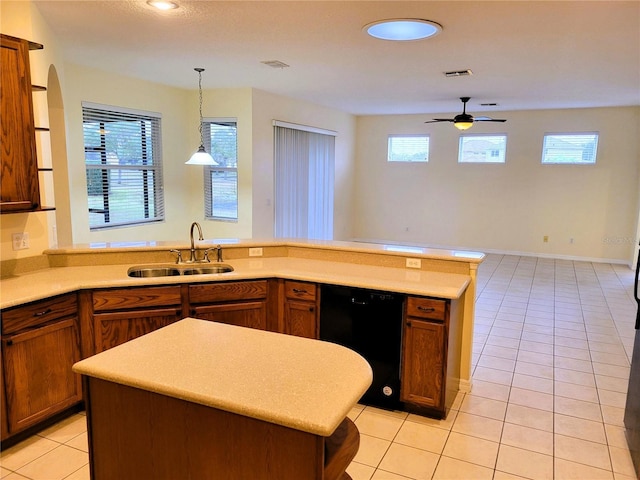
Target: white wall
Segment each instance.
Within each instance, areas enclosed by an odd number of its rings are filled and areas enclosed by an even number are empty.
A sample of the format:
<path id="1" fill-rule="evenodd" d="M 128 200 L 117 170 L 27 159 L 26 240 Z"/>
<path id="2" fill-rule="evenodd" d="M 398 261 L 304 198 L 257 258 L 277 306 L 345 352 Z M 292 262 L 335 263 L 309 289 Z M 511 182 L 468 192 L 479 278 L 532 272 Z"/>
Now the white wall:
<path id="1" fill-rule="evenodd" d="M 340 211 L 335 220 L 336 239 L 350 236 L 350 215 L 354 158 L 355 116 L 304 102 L 248 88 L 208 90 L 203 91 L 203 117 L 235 117 L 238 122 L 238 174 L 239 222 L 204 221 L 202 167 L 185 166 L 184 162 L 199 145 L 197 126 L 198 113 L 197 92 L 190 92 L 74 65 L 66 65 L 67 87 L 66 91 L 68 144 L 71 169 L 70 179 L 72 195 L 76 205 L 73 216 L 74 243 L 149 240 L 181 240 L 186 238 L 191 221 L 200 221 L 206 238 L 269 238 L 273 236 L 273 118 L 339 131 L 336 141 L 336 203 Z M 88 223 L 81 112 L 81 101 L 154 111 L 162 114 L 163 159 L 165 187 L 166 221 L 145 226 L 89 232 Z"/>
<path id="2" fill-rule="evenodd" d="M 337 132 L 335 147 L 334 227 L 334 238 L 342 240 L 350 238 L 352 234 L 352 216 L 353 194 L 355 135 L 356 118 L 352 115 L 312 104 L 258 90 L 253 90 L 253 229 L 254 237 L 271 238 L 274 234 L 274 147 L 273 120 L 278 120 L 332 130 Z"/>
<path id="3" fill-rule="evenodd" d="M 32 83 L 48 87 L 49 67 L 61 61 L 61 55 L 57 48 L 51 32 L 35 7 L 29 2 L 3 0 L 0 4 L 0 31 L 5 34 L 44 44 L 44 49 L 30 51 L 30 66 Z M 39 254 L 45 249 L 49 247 L 55 236 L 55 212 L 39 212 L 37 213 L 17 213 L 0 215 L 0 251 L 2 260 L 10 260 L 28 257 Z M 35 126 L 50 126 L 47 106 L 47 92 L 38 92 L 33 94 Z M 12 233 L 29 233 L 30 248 L 16 251 L 12 249 Z M 52 203 L 52 178 L 43 176 L 43 204 Z M 44 150 L 48 152 L 48 132 L 37 132 L 38 152 L 42 153 L 44 143 Z"/>
<path id="4" fill-rule="evenodd" d="M 640 107 L 591 109 L 502 112 L 493 116 L 508 118 L 508 123 L 477 123 L 466 133 L 507 133 L 507 164 L 457 164 L 459 132 L 449 123 L 425 124 L 425 120 L 443 115 L 364 116 L 357 119 L 356 192 L 354 236 L 360 238 L 482 250 L 597 259 L 630 262 L 632 247 L 628 239 L 635 239 L 638 217 L 640 164 L 639 153 Z M 541 165 L 542 140 L 545 132 L 600 131 L 596 166 L 563 166 Z M 430 134 L 430 160 L 428 164 L 389 164 L 386 160 L 388 134 L 425 133 Z M 542 243 L 545 235 L 549 237 L 549 243 Z"/>
<path id="5" fill-rule="evenodd" d="M 191 170 L 183 164 L 197 146 L 197 109 L 193 121 L 189 122 L 190 104 L 198 100 L 188 91 L 112 74 L 108 72 L 65 63 L 65 83 L 63 93 L 64 98 L 69 167 L 69 182 L 73 208 L 73 243 L 80 244 L 98 242 L 159 240 L 176 240 L 187 238 L 189 223 L 196 219 L 198 193 L 202 188 L 202 169 Z M 82 101 L 160 113 L 162 117 L 162 149 L 166 222 L 152 223 L 144 226 L 108 229 L 90 232 L 89 228 L 88 205 L 84 155 Z M 188 133 L 188 126 L 194 130 L 193 139 Z"/>
<path id="6" fill-rule="evenodd" d="M 507 165 L 457 165 L 458 132 L 449 124 L 423 124 L 435 114 L 361 117 L 249 88 L 204 91 L 203 114 L 208 117 L 238 117 L 240 222 L 208 222 L 202 226 L 206 237 L 271 237 L 273 233 L 273 119 L 315 126 L 336 131 L 335 239 L 364 238 L 485 250 L 622 261 L 630 261 L 638 229 L 640 202 L 639 107 L 553 111 L 505 112 L 506 124 L 476 124 L 470 132 L 504 132 L 508 133 Z M 147 240 L 185 240 L 191 220 L 203 221 L 202 169 L 183 165 L 198 144 L 197 119 L 197 91 L 177 89 L 63 63 L 59 44 L 30 1 L 0 1 L 1 32 L 43 43 L 45 50 L 31 53 L 34 83 L 46 85 L 55 70 L 63 100 L 55 107 L 64 111 L 66 151 L 59 146 L 54 153 L 53 165 L 69 165 L 69 189 L 56 188 L 56 197 L 62 195 L 71 206 L 74 243 Z M 81 122 L 82 100 L 160 112 L 163 116 L 163 153 L 165 169 L 166 222 L 146 226 L 89 232 Z M 68 215 L 68 207 L 62 212 L 1 215 L 1 260 L 37 255 L 55 244 L 56 215 Z M 544 132 L 591 131 L 600 131 L 597 166 L 543 166 L 539 163 Z M 431 134 L 431 161 L 426 165 L 388 165 L 385 158 L 388 133 L 425 133 Z M 29 232 L 32 248 L 15 252 L 11 248 L 11 232 Z M 36 105 L 36 118 L 47 121 L 47 110 Z M 541 242 L 544 235 L 549 235 L 549 243 Z"/>

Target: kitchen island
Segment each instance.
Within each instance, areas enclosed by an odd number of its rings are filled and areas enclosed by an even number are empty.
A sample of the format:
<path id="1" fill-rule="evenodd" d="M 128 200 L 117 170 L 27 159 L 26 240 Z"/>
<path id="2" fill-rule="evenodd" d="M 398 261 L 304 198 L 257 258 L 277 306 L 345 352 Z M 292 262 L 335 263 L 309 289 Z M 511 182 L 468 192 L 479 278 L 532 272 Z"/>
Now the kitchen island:
<path id="1" fill-rule="evenodd" d="M 92 479 L 133 478 L 172 479 L 176 478 L 275 479 L 345 479 L 344 470 L 357 451 L 359 433 L 346 415 L 371 383 L 371 368 L 363 358 L 353 351 L 331 343 L 188 318 L 75 364 L 74 371 L 82 374 L 85 385 Z"/>

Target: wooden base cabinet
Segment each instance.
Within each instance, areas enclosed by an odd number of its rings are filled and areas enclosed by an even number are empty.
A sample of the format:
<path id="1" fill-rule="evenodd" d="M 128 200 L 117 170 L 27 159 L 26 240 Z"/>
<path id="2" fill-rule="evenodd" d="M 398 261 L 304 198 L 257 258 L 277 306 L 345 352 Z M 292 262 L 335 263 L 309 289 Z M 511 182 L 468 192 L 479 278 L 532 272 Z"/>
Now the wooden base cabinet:
<path id="1" fill-rule="evenodd" d="M 444 417 L 446 413 L 445 393 L 446 389 L 449 312 L 449 302 L 445 300 L 416 297 L 407 297 L 405 323 L 403 336 L 402 363 L 401 400 L 412 406 L 425 409 L 429 412 Z"/>
<path id="2" fill-rule="evenodd" d="M 267 280 L 199 284 L 188 285 L 190 312 L 191 317 L 239 326 L 267 330 L 268 305 L 269 289 Z"/>
<path id="3" fill-rule="evenodd" d="M 2 369 L 4 384 L 3 392 L 6 410 L 6 426 L 3 430 L 3 435 L 12 435 L 36 424 L 82 401 L 82 392 L 80 376 L 72 373 L 72 365 L 80 359 L 80 341 L 78 323 L 76 294 L 70 294 L 2 311 Z"/>
<path id="4" fill-rule="evenodd" d="M 92 292 L 88 315 L 89 319 L 83 323 L 93 332 L 94 343 L 90 347 L 93 351 L 83 352 L 85 357 L 98 353 L 133 339 L 167 325 L 183 318 L 183 312 L 180 286 L 161 286 L 118 289 L 96 290 Z"/>
<path id="5" fill-rule="evenodd" d="M 284 285 L 283 318 L 283 324 L 282 333 L 315 339 L 319 338 L 319 289 L 314 283 L 285 280 Z"/>
<path id="6" fill-rule="evenodd" d="M 85 379 L 88 396 L 87 412 L 91 476 L 92 480 L 138 479 L 173 480 L 179 478 L 209 479 L 294 480 L 346 480 L 351 478 L 344 471 L 356 454 L 359 446 L 359 433 L 352 421 L 346 418 L 329 438 L 226 411 L 90 377 Z"/>

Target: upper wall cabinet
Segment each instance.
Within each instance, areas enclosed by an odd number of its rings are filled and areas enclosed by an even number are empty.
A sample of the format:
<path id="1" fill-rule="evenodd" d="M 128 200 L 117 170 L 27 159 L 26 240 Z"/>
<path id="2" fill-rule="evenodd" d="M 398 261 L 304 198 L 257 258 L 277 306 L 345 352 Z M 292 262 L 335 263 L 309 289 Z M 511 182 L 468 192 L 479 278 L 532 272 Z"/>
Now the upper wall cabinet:
<path id="1" fill-rule="evenodd" d="M 0 72 L 0 146 L 1 153 L 0 172 L 0 213 L 9 213 L 42 210 L 40 194 L 36 145 L 36 130 L 49 130 L 45 128 L 35 128 L 32 91 L 44 91 L 44 87 L 31 86 L 29 51 L 44 48 L 40 44 L 9 36 L 0 34 L 1 65 Z"/>

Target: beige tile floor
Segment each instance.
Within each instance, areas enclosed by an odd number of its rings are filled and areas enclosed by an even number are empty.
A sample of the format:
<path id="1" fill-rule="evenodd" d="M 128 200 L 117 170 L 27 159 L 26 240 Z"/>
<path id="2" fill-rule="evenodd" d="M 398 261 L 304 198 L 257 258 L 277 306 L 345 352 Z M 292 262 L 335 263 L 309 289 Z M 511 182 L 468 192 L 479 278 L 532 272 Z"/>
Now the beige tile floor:
<path id="1" fill-rule="evenodd" d="M 474 344 L 472 393 L 459 395 L 446 420 L 439 421 L 401 412 L 393 412 L 357 405 L 350 414 L 361 432 L 361 448 L 348 470 L 354 480 L 409 479 L 495 479 L 603 479 L 630 480 L 636 478 L 625 441 L 622 421 L 634 332 L 635 306 L 632 296 L 633 272 L 627 266 L 513 256 L 490 255 L 479 269 Z M 84 415 L 78 414 L 3 452 L 0 456 L 1 479 L 88 480 L 86 425 Z"/>

